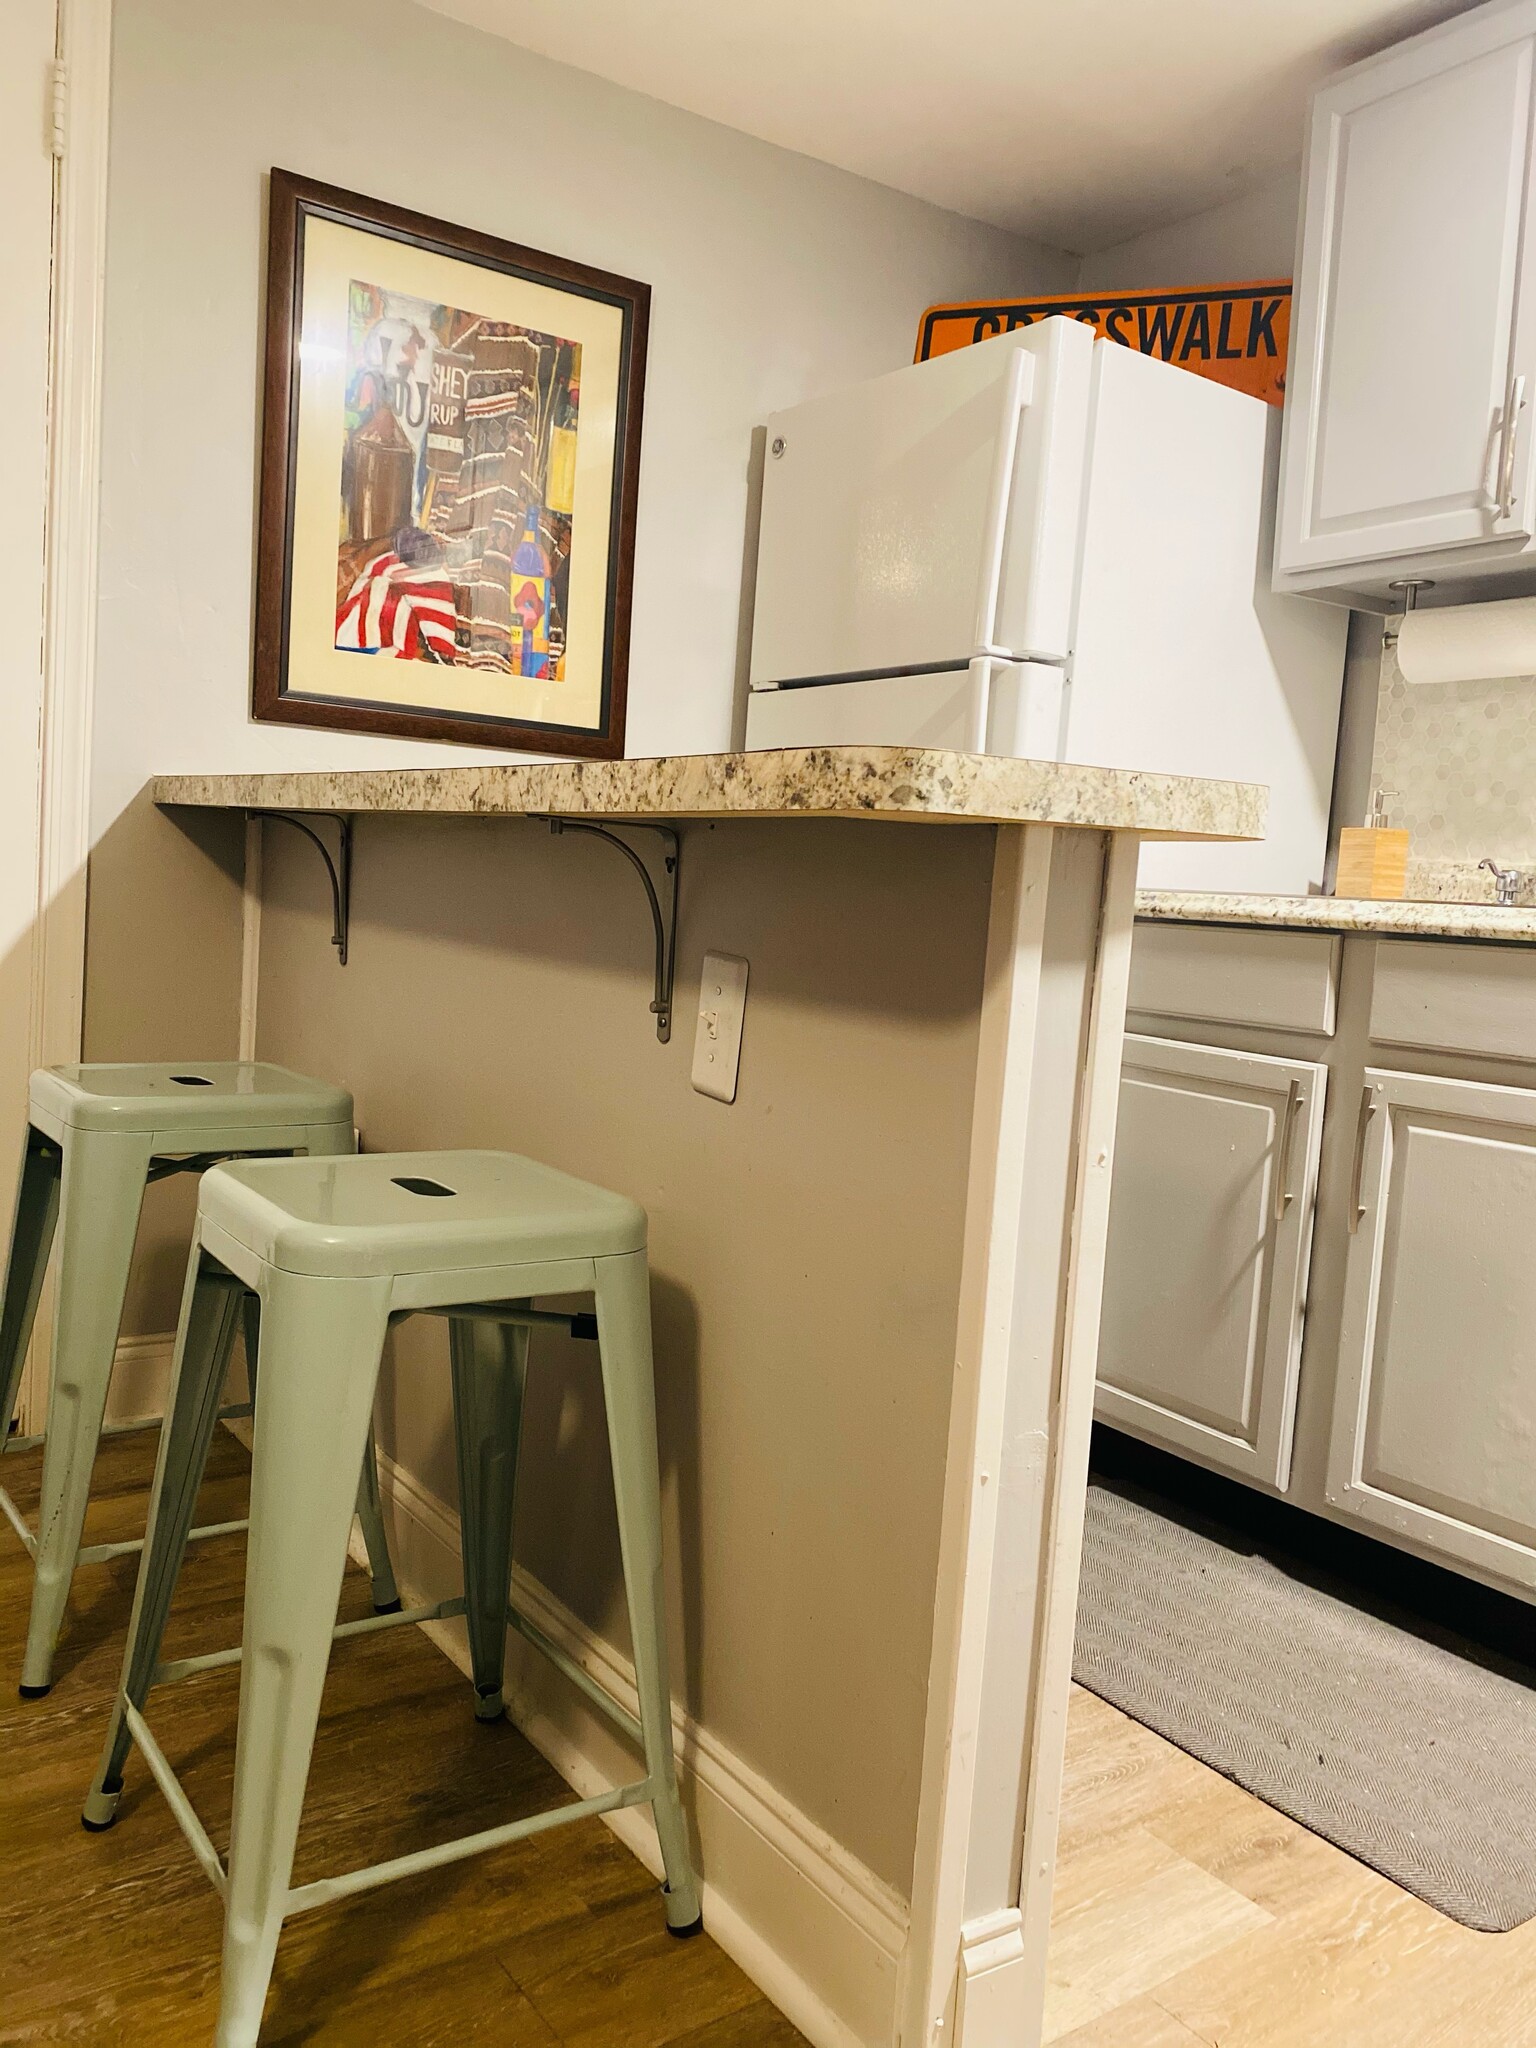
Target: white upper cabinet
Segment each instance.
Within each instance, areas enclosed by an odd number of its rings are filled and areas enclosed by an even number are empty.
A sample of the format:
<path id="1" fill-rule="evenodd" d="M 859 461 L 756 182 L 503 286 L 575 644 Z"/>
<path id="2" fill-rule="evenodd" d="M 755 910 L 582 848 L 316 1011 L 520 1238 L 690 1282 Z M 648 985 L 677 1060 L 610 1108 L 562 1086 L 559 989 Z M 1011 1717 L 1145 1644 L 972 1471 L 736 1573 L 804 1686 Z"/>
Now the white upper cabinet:
<path id="1" fill-rule="evenodd" d="M 1318 1064 L 1132 1035 L 1125 1042 L 1099 1357 L 1098 1416 L 1119 1429 L 1257 1484 L 1283 1491 L 1288 1481 L 1323 1115 L 1326 1071 Z"/>
<path id="2" fill-rule="evenodd" d="M 1533 533 L 1532 415 L 1536 402 L 1536 223 L 1529 210 L 1536 75 L 1536 0 L 1499 0 L 1352 68 L 1321 89 L 1312 110 L 1289 369 L 1275 575 L 1276 587 L 1387 602 L 1392 580 L 1413 575 L 1474 584 L 1536 567 L 1524 553 Z"/>

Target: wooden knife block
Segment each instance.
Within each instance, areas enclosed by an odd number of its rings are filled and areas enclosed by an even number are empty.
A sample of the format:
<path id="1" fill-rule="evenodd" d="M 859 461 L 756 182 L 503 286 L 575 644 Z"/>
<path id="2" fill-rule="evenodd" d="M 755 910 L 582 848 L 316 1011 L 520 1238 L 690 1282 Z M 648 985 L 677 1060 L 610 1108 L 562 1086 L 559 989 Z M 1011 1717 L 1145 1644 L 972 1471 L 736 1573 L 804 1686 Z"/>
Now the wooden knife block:
<path id="1" fill-rule="evenodd" d="M 1399 900 L 1405 896 L 1410 832 L 1406 829 L 1385 827 L 1345 827 L 1341 831 L 1334 893 L 1337 897 L 1372 900 Z"/>

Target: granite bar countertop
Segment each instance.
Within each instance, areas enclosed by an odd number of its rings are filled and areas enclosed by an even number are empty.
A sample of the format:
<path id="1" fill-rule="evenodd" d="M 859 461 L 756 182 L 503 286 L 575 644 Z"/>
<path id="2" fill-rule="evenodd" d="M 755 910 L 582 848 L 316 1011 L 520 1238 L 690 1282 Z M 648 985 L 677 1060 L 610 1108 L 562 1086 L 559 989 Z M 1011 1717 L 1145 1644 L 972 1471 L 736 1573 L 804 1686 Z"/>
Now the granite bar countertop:
<path id="1" fill-rule="evenodd" d="M 1504 907 L 1490 903 L 1417 900 L 1380 901 L 1312 896 L 1299 897 L 1144 890 L 1137 893 L 1138 919 L 1393 936 L 1536 944 L 1536 905 Z"/>
<path id="2" fill-rule="evenodd" d="M 170 806 L 491 816 L 546 815 L 686 821 L 752 816 L 1044 824 L 1130 832 L 1157 839 L 1258 839 L 1264 832 L 1268 793 L 1257 785 L 914 748 L 852 746 L 630 760 L 470 765 L 452 768 L 162 776 L 150 785 L 155 803 Z"/>

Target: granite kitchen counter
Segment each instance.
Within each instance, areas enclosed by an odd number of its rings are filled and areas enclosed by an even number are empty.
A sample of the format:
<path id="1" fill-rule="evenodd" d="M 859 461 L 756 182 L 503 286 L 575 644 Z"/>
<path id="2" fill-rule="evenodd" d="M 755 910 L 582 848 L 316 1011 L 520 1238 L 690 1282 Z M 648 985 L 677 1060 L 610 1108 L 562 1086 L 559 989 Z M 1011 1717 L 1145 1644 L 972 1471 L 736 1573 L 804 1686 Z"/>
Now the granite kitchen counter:
<path id="1" fill-rule="evenodd" d="M 1136 896 L 1136 914 L 1139 921 L 1174 922 L 1536 945 L 1536 905 L 1500 906 L 1492 903 L 1409 900 L 1380 901 L 1313 896 L 1300 897 L 1142 890 Z"/>
<path id="2" fill-rule="evenodd" d="M 1137 834 L 1147 838 L 1250 839 L 1263 837 L 1267 799 L 1262 786 L 902 747 L 837 747 L 644 759 L 299 773 L 166 775 L 151 784 L 153 801 L 167 806 L 504 816 L 557 814 L 618 820 L 818 817 L 1052 825 Z"/>

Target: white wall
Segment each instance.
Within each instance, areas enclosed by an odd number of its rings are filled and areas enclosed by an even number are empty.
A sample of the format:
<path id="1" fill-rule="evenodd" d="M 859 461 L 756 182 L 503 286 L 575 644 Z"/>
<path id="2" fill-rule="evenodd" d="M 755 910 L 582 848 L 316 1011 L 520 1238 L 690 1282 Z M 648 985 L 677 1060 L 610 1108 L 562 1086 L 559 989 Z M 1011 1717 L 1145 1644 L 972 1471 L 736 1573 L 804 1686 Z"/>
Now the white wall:
<path id="1" fill-rule="evenodd" d="M 1076 284 L 1085 290 L 1175 287 L 1292 275 L 1301 187 L 1300 162 L 1274 175 L 1239 198 L 1082 258 Z"/>
<path id="2" fill-rule="evenodd" d="M 154 772 L 467 761 L 473 752 L 251 724 L 248 715 L 266 171 L 277 165 L 645 280 L 654 288 L 636 570 L 628 752 L 638 755 L 724 746 L 730 740 L 750 431 L 772 409 L 910 360 L 921 310 L 935 299 L 1070 285 L 1074 261 L 548 61 L 400 0 L 266 0 L 259 8 L 208 7 L 203 0 L 118 0 L 113 86 L 95 828 L 99 836 Z"/>

